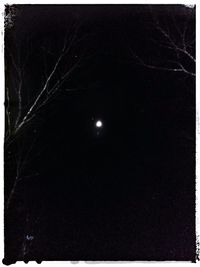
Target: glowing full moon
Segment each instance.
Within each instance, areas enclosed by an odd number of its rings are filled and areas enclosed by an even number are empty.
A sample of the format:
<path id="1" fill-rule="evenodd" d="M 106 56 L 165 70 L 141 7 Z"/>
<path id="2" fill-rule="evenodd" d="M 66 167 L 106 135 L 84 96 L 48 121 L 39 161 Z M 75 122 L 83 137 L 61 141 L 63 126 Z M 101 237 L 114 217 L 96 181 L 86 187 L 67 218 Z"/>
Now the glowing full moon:
<path id="1" fill-rule="evenodd" d="M 96 123 L 96 127 L 101 128 L 103 124 L 102 125 L 102 121 L 98 120 Z"/>

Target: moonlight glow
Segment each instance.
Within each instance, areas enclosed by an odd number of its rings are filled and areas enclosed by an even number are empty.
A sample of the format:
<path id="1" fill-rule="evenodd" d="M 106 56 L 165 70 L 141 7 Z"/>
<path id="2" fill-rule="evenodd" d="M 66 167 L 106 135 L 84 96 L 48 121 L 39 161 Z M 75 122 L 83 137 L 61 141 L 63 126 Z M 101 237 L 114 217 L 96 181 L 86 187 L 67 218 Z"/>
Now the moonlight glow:
<path id="1" fill-rule="evenodd" d="M 96 123 L 96 127 L 99 128 L 101 128 L 103 124 L 102 125 L 102 121 L 98 120 Z"/>

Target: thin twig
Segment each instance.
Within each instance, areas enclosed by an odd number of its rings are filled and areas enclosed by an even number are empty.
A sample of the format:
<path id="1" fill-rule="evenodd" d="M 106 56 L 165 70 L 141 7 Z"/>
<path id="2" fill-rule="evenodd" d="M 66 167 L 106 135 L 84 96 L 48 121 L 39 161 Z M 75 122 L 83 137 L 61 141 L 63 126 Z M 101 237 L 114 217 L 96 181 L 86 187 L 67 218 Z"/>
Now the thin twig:
<path id="1" fill-rule="evenodd" d="M 7 118 L 8 130 L 8 136 L 10 135 L 11 129 L 11 125 L 10 110 L 10 103 L 9 90 L 7 86 L 6 88 L 6 98 L 7 102 L 6 111 Z"/>

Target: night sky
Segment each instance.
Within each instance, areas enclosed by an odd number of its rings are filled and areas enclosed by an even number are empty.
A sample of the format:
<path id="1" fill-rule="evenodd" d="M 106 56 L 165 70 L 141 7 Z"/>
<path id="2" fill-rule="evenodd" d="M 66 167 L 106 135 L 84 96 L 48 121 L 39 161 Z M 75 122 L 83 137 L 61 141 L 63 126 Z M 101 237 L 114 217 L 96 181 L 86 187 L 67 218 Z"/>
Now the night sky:
<path id="1" fill-rule="evenodd" d="M 17 137 L 7 147 L 5 141 L 5 203 L 15 180 L 18 158 L 25 158 L 20 174 L 20 178 L 8 210 L 5 208 L 5 262 L 10 263 L 20 260 L 182 260 L 196 261 L 195 242 L 195 79 L 184 73 L 148 68 L 139 63 L 134 54 L 153 64 L 158 65 L 172 56 L 172 51 L 165 52 L 153 39 L 161 42 L 161 38 L 155 30 L 152 18 L 158 18 L 173 36 L 178 37 L 178 29 L 182 27 L 186 18 L 188 25 L 187 31 L 189 38 L 194 31 L 195 19 L 194 14 L 188 18 L 188 7 L 177 5 L 172 6 L 166 5 L 155 6 L 141 5 L 16 5 L 13 25 L 7 28 L 5 34 L 6 85 L 10 90 L 11 103 L 9 107 L 12 113 L 11 124 L 16 120 L 17 96 L 15 92 L 18 82 L 17 74 L 12 64 L 12 56 L 19 59 L 19 67 L 25 62 L 22 90 L 22 118 L 44 84 L 46 75 L 51 71 L 66 39 L 76 34 L 76 40 L 52 80 L 52 84 L 59 80 L 66 68 L 70 68 L 78 59 L 79 63 L 62 85 L 51 101 L 35 112 L 36 116 L 17 133 Z M 186 68 L 193 68 L 188 60 L 183 58 Z M 190 52 L 194 53 L 194 42 Z"/>

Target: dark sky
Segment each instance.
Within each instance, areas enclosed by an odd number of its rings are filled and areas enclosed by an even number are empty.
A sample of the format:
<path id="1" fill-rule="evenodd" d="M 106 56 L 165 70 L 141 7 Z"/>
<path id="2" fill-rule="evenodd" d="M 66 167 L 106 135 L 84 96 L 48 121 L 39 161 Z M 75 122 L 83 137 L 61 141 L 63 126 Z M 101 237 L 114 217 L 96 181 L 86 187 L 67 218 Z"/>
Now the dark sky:
<path id="1" fill-rule="evenodd" d="M 13 28 L 6 30 L 7 83 L 10 87 L 17 76 L 12 68 L 9 54 L 10 50 L 15 57 L 20 50 L 22 63 L 28 55 L 23 86 L 23 96 L 27 99 L 35 96 L 45 79 L 44 70 L 50 71 L 62 47 L 65 36 L 77 29 L 77 43 L 70 51 L 56 75 L 55 82 L 62 73 L 63 69 L 72 65 L 76 57 L 80 58 L 80 63 L 52 101 L 37 113 L 36 118 L 24 129 L 17 142 L 11 149 L 13 154 L 23 151 L 37 138 L 31 152 L 31 156 L 23 172 L 24 177 L 33 172 L 33 178 L 22 179 L 10 213 L 5 222 L 6 248 L 6 257 L 13 260 L 23 258 L 20 253 L 24 235 L 34 236 L 33 242 L 27 244 L 26 256 L 28 260 L 191 260 L 195 260 L 195 192 L 194 155 L 195 103 L 195 89 L 194 80 L 183 74 L 150 69 L 139 64 L 131 54 L 131 50 L 144 59 L 158 61 L 172 55 L 165 53 L 152 42 L 152 36 L 157 36 L 151 18 L 157 15 L 176 37 L 176 30 L 170 25 L 172 16 L 176 18 L 177 26 L 183 26 L 186 14 L 184 6 L 110 5 L 63 5 L 29 5 L 18 6 Z M 5 192 L 9 191 L 12 184 L 15 162 L 6 158 L 6 169 Z M 190 20 L 188 26 L 188 32 L 192 31 L 194 21 Z M 95 124 L 99 119 L 103 124 L 99 130 Z M 47 53 L 46 65 L 44 65 L 44 46 Z M 30 222 L 25 223 L 28 213 Z M 15 109 L 15 98 L 12 105 Z"/>

